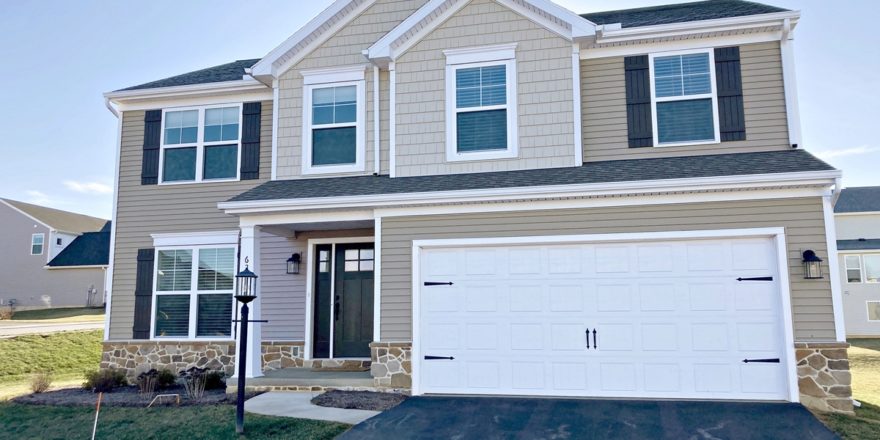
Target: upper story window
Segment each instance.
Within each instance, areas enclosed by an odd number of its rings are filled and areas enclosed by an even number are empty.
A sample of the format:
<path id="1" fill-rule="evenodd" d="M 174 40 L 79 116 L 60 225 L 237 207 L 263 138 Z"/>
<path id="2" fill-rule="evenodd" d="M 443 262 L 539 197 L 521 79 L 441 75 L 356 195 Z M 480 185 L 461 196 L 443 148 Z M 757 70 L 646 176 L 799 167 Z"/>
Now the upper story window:
<path id="1" fill-rule="evenodd" d="M 354 172 L 364 171 L 365 143 L 365 93 L 364 66 L 357 66 L 351 68 L 301 72 L 304 78 L 303 141 L 303 174 Z"/>
<path id="2" fill-rule="evenodd" d="M 238 179 L 241 129 L 241 105 L 223 105 L 219 106 L 179 109 L 168 109 L 163 111 L 163 131 L 161 147 L 160 174 L 162 183 L 175 183 Z"/>
<path id="3" fill-rule="evenodd" d="M 848 283 L 880 283 L 880 254 L 865 254 L 863 255 L 846 255 L 844 258 L 844 264 Z"/>
<path id="4" fill-rule="evenodd" d="M 215 246 L 211 247 L 173 248 L 158 249 L 155 274 L 153 335 L 157 338 L 231 338 L 233 300 L 235 253 L 235 247 Z"/>
<path id="5" fill-rule="evenodd" d="M 714 55 L 712 49 L 686 52 L 654 54 L 650 55 L 651 88 L 654 142 L 655 146 L 669 146 L 712 143 L 720 142 L 714 62 Z"/>
<path id="6" fill-rule="evenodd" d="M 515 44 L 474 48 L 446 50 L 446 115 L 447 137 L 447 160 L 451 161 L 511 158 L 518 156 L 517 127 Z"/>
<path id="7" fill-rule="evenodd" d="M 41 233 L 32 234 L 31 245 L 31 255 L 42 255 L 43 253 L 45 237 L 45 234 Z"/>

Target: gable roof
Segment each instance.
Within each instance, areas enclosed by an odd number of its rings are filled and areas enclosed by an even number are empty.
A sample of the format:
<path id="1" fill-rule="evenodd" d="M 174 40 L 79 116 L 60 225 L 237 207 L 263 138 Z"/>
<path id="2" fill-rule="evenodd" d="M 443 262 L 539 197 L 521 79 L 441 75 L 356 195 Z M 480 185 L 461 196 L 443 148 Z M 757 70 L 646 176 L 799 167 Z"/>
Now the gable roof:
<path id="1" fill-rule="evenodd" d="M 710 0 L 696 2 L 600 12 L 581 14 L 580 16 L 597 24 L 603 25 L 620 23 L 622 28 L 627 28 L 668 24 L 746 16 L 789 11 L 788 9 L 742 0 Z"/>
<path id="2" fill-rule="evenodd" d="M 105 227 L 98 232 L 88 232 L 81 235 L 75 239 L 48 263 L 48 267 L 94 266 L 106 266 L 109 264 L 110 232 L 109 227 L 111 222 L 107 221 Z"/>
<path id="3" fill-rule="evenodd" d="M 8 199 L 0 199 L 3 202 L 52 229 L 59 231 L 73 233 L 95 232 L 100 230 L 104 227 L 107 220 L 76 213 L 45 207 Z"/>
<path id="4" fill-rule="evenodd" d="M 391 178 L 387 175 L 270 181 L 234 197 L 228 202 L 236 202 L 398 194 L 545 186 L 692 178 L 785 173 L 815 171 L 834 171 L 834 168 L 804 150 L 787 150 L 773 152 L 729 154 L 590 162 L 578 167 L 441 175 L 420 176 Z"/>
<path id="5" fill-rule="evenodd" d="M 834 208 L 835 213 L 872 212 L 880 212 L 880 186 L 874 186 L 870 187 L 853 187 L 843 189 Z"/>
<path id="6" fill-rule="evenodd" d="M 201 84 L 231 81 L 242 80 L 245 74 L 245 69 L 249 68 L 259 61 L 259 59 L 250 59 L 246 60 L 239 60 L 178 75 L 118 90 L 116 92 L 167 87 Z"/>

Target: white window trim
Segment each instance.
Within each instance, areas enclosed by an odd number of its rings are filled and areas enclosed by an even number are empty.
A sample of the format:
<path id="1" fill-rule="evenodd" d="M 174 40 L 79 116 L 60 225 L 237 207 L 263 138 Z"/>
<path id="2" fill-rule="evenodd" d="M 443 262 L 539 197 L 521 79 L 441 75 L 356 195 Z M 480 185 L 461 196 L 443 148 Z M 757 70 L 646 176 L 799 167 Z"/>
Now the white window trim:
<path id="1" fill-rule="evenodd" d="M 200 244 L 198 245 L 188 245 L 156 247 L 155 252 L 153 274 L 153 288 L 150 324 L 150 340 L 173 341 L 193 341 L 200 340 L 223 341 L 235 341 L 234 325 L 230 319 L 230 336 L 226 337 L 206 336 L 196 336 L 197 327 L 198 299 L 199 295 L 208 294 L 229 294 L 232 305 L 232 319 L 236 316 L 237 311 L 234 295 L 234 285 L 232 290 L 216 291 L 198 291 L 198 261 L 200 249 L 234 248 L 234 255 L 238 255 L 238 247 L 234 244 L 220 244 L 206 245 Z M 157 297 L 167 295 L 189 295 L 190 302 L 188 332 L 188 336 L 170 336 L 166 337 L 156 336 L 156 321 Z M 159 252 L 170 250 L 192 250 L 192 267 L 190 275 L 190 290 L 184 291 L 158 291 L 158 272 Z"/>
<path id="2" fill-rule="evenodd" d="M 880 284 L 880 281 L 869 281 L 868 278 L 866 262 L 866 257 L 870 256 L 880 258 L 880 254 L 872 253 L 865 254 L 860 254 L 860 258 L 862 279 L 863 283 L 868 284 Z"/>
<path id="3" fill-rule="evenodd" d="M 445 86 L 446 130 L 446 159 L 451 162 L 460 161 L 506 159 L 518 157 L 517 86 L 517 72 L 515 54 L 516 43 L 511 44 L 447 50 L 443 51 L 446 58 Z M 456 115 L 460 112 L 467 112 L 491 110 L 507 109 L 507 148 L 503 150 L 496 150 L 465 152 L 457 152 L 457 128 Z M 477 107 L 458 109 L 456 99 L 456 73 L 458 69 L 503 65 L 506 69 L 506 104 L 497 106 Z"/>
<path id="4" fill-rule="evenodd" d="M 366 92 L 365 77 L 366 65 L 358 65 L 340 68 L 311 70 L 300 72 L 303 77 L 302 146 L 302 175 L 361 172 L 365 172 L 366 124 Z M 356 122 L 341 124 L 321 124 L 320 128 L 347 127 L 355 126 L 356 130 L 356 151 L 355 162 L 350 164 L 328 165 L 312 165 L 312 92 L 316 89 L 346 86 L 356 86 Z"/>
<path id="5" fill-rule="evenodd" d="M 160 140 L 159 175 L 159 185 L 174 185 L 200 183 L 240 181 L 241 157 L 242 151 L 241 144 L 243 125 L 242 103 L 225 103 L 212 105 L 169 108 L 163 108 L 162 113 Z M 216 108 L 228 108 L 237 106 L 239 117 L 239 129 L 237 141 L 222 141 L 204 142 L 203 138 L 205 118 L 205 110 Z M 236 174 L 235 178 L 203 179 L 204 163 L 204 150 L 206 146 L 228 145 L 237 144 L 237 155 Z M 185 111 L 198 110 L 198 118 L 197 139 L 195 143 L 165 145 L 165 135 L 166 113 L 171 112 Z M 166 149 L 183 148 L 191 148 L 196 147 L 196 161 L 195 180 L 187 181 L 164 181 L 164 159 Z"/>
<path id="6" fill-rule="evenodd" d="M 846 284 L 860 284 L 864 282 L 864 271 L 862 265 L 862 260 L 861 255 L 857 254 L 853 255 L 843 255 L 844 266 L 844 275 L 846 279 Z M 859 270 L 859 281 L 849 281 L 848 270 Z M 847 260 L 849 257 L 853 257 L 857 258 L 858 262 L 858 267 L 852 268 L 847 265 Z"/>
<path id="7" fill-rule="evenodd" d="M 874 300 L 867 300 L 866 303 L 866 309 L 867 321 L 870 322 L 880 322 L 880 320 L 876 319 L 871 319 L 870 310 L 869 311 L 869 306 L 871 303 L 875 303 L 880 304 L 880 301 Z"/>
<path id="8" fill-rule="evenodd" d="M 31 235 L 30 250 L 30 255 L 42 255 L 45 251 L 45 242 L 46 240 L 45 233 L 35 233 Z M 33 249 L 35 245 L 34 241 L 37 236 L 42 237 L 42 243 L 40 246 L 40 253 L 33 253 Z"/>
<path id="9" fill-rule="evenodd" d="M 653 140 L 654 147 L 669 147 L 716 144 L 721 142 L 716 79 L 714 55 L 714 49 L 710 48 L 686 50 L 653 53 L 649 54 L 649 76 L 651 100 L 651 109 Z M 683 142 L 666 143 L 660 144 L 659 139 L 657 109 L 658 102 L 669 102 L 693 100 L 711 98 L 712 104 L 714 131 L 714 139 Z M 694 54 L 704 53 L 708 54 L 709 60 L 711 93 L 696 95 L 688 95 L 658 98 L 656 95 L 655 86 L 654 59 L 660 57 Z"/>

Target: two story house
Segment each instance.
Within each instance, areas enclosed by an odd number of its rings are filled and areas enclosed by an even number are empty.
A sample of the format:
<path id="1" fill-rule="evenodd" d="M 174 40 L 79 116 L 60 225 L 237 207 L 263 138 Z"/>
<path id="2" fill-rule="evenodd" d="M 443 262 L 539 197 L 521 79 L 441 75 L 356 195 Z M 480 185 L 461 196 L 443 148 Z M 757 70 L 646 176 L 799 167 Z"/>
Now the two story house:
<path id="1" fill-rule="evenodd" d="M 337 0 L 265 57 L 233 62 L 105 94 L 109 106 L 119 117 L 119 133 L 110 302 L 102 368 L 185 368 L 193 364 L 232 371 L 236 346 L 234 274 L 245 266 L 260 276 L 252 314 L 262 322 L 250 325 L 246 371 L 250 386 L 284 368 L 369 370 L 351 384 L 418 394 L 466 394 L 770 400 L 798 402 L 820 410 L 849 412 L 852 406 L 831 207 L 841 173 L 805 151 L 801 143 L 792 45 L 799 12 L 745 1 L 721 0 L 579 15 L 546 0 Z M 804 253 L 822 260 L 819 267 L 805 273 Z"/>
<path id="2" fill-rule="evenodd" d="M 838 249 L 840 253 L 840 276 L 842 287 L 846 331 L 847 337 L 880 337 L 880 187 L 850 187 L 843 190 L 835 205 L 835 223 Z"/>

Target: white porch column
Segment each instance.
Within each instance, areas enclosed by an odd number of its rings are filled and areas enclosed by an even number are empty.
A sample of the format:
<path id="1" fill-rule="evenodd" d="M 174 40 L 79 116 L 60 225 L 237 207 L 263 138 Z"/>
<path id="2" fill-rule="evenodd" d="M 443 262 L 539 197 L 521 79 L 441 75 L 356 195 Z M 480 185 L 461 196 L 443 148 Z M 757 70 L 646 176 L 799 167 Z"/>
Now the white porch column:
<path id="1" fill-rule="evenodd" d="M 259 236 L 260 226 L 241 226 L 240 255 L 241 257 L 239 271 L 244 269 L 247 261 L 247 267 L 258 276 L 256 283 L 256 299 L 249 304 L 249 320 L 257 320 L 262 319 L 261 308 L 261 276 L 259 260 L 260 248 Z M 246 377 L 250 378 L 262 376 L 261 359 L 261 323 L 250 323 L 248 329 Z M 239 331 L 236 336 L 236 356 L 241 342 L 240 338 L 241 332 Z M 240 303 L 236 302 L 237 306 L 236 319 L 240 319 Z M 236 374 L 239 369 L 236 365 Z"/>

